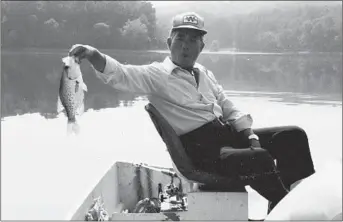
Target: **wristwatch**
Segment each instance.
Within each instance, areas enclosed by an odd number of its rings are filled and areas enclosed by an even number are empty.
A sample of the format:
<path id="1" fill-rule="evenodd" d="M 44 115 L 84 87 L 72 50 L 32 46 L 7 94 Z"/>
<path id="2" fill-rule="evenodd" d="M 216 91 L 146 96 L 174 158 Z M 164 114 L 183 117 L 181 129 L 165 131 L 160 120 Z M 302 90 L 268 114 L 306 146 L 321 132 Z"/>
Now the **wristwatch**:
<path id="1" fill-rule="evenodd" d="M 250 141 L 252 139 L 259 140 L 259 137 L 255 134 L 251 134 L 248 138 Z"/>

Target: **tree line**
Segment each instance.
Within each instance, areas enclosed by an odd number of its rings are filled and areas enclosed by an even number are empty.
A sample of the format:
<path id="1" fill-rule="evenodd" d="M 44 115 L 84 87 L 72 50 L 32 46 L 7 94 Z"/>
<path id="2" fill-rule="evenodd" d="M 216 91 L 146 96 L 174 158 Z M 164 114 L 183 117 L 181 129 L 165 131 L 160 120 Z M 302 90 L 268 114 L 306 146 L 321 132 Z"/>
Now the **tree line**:
<path id="1" fill-rule="evenodd" d="M 137 49 L 148 49 L 156 44 L 155 31 L 155 27 L 156 20 L 155 11 L 150 2 L 138 1 L 30 1 L 1 1 L 2 29 L 2 47 L 12 47 L 65 48 L 76 43 L 90 44 L 100 48 Z"/>
<path id="2" fill-rule="evenodd" d="M 305 2 L 301 5 L 296 5 L 283 8 L 276 8 L 266 11 L 255 12 L 248 16 L 242 17 L 230 24 L 234 27 L 232 28 L 240 37 L 235 40 L 240 49 L 246 49 L 266 51 L 299 51 L 332 52 L 342 52 L 342 8 L 334 5 L 323 7 L 319 5 L 312 5 Z"/>
<path id="3" fill-rule="evenodd" d="M 342 52 L 342 2 L 303 2 L 271 3 L 276 4 L 274 7 L 264 8 L 247 13 L 238 14 L 223 13 L 230 6 L 226 6 L 217 16 L 213 15 L 209 16 L 205 23 L 208 29 L 207 44 L 209 48 L 218 48 L 218 43 L 221 48 L 234 48 L 241 51 L 293 52 L 301 51 L 314 52 Z M 205 10 L 198 13 L 209 14 Z"/>
<path id="4" fill-rule="evenodd" d="M 171 24 L 167 25 L 159 25 L 155 9 L 150 2 L 142 1 L 38 1 L 34 2 L 14 1 L 1 1 L 1 7 L 2 47 L 57 48 L 67 48 L 76 43 L 89 44 L 99 48 L 143 50 L 150 49 L 166 49 L 165 41 Z M 204 8 L 197 9 L 198 13 L 203 14 L 206 20 L 205 24 L 209 32 L 206 38 L 208 48 L 214 47 L 216 51 L 225 48 L 234 48 L 241 51 L 298 51 L 321 52 L 342 52 L 342 11 L 341 4 L 328 4 L 324 6 L 319 4 L 311 4 L 304 2 L 284 7 L 279 6 L 272 8 L 257 10 L 248 14 L 236 15 L 230 15 L 210 13 Z"/>

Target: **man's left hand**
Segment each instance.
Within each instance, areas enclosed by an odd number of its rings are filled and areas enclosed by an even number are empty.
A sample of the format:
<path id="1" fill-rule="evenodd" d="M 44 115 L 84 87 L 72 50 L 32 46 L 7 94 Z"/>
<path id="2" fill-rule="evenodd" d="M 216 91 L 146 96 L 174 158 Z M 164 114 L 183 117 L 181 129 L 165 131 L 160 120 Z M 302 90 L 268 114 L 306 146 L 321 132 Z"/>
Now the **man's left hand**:
<path id="1" fill-rule="evenodd" d="M 256 138 L 250 138 L 249 140 L 249 136 L 254 135 L 254 133 L 251 128 L 250 128 L 243 130 L 241 133 L 241 135 L 249 141 L 249 145 L 251 148 L 255 148 L 256 147 L 260 148 L 261 146 L 259 142 L 258 137 Z"/>
<path id="2" fill-rule="evenodd" d="M 252 148 L 260 148 L 261 146 L 259 142 L 259 140 L 255 139 L 250 139 L 249 141 L 251 149 Z"/>

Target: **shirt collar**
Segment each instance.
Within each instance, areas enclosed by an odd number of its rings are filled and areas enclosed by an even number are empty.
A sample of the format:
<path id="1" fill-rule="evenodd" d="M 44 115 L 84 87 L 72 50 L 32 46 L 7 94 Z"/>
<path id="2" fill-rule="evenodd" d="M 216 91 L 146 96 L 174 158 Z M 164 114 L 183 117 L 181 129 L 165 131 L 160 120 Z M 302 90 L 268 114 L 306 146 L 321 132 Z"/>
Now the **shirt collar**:
<path id="1" fill-rule="evenodd" d="M 163 64 L 169 75 L 170 74 L 171 74 L 174 69 L 179 68 L 180 68 L 180 67 L 174 64 L 171 60 L 169 56 L 167 56 L 163 62 Z M 194 68 L 195 68 L 199 69 L 199 65 L 200 64 L 196 63 L 194 64 Z"/>

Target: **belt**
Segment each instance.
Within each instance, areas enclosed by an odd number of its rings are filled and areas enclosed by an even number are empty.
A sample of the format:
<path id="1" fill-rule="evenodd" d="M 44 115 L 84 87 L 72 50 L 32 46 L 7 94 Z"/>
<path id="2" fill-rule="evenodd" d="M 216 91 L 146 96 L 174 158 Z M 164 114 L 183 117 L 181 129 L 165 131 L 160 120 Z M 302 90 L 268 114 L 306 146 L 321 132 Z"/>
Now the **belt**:
<path id="1" fill-rule="evenodd" d="M 181 140 L 197 137 L 197 136 L 202 135 L 207 136 L 205 135 L 209 132 L 212 132 L 213 134 L 213 130 L 218 129 L 225 127 L 228 127 L 228 124 L 223 122 L 221 119 L 222 118 L 216 118 L 211 121 L 191 131 L 180 136 Z"/>
<path id="2" fill-rule="evenodd" d="M 209 122 L 203 125 L 208 125 L 206 124 L 210 125 L 211 124 L 217 126 L 217 125 L 220 126 L 224 126 L 227 124 L 223 121 L 222 120 L 221 116 L 220 118 L 216 118 Z"/>

